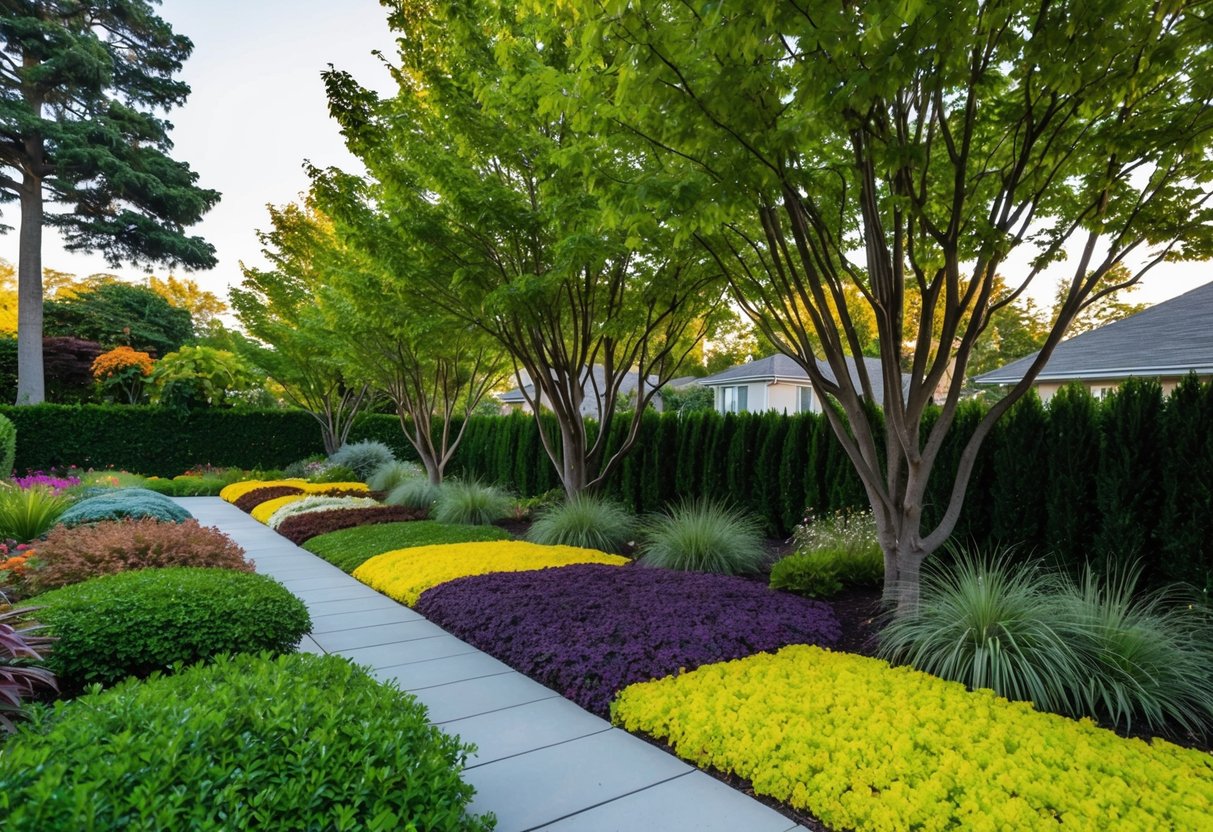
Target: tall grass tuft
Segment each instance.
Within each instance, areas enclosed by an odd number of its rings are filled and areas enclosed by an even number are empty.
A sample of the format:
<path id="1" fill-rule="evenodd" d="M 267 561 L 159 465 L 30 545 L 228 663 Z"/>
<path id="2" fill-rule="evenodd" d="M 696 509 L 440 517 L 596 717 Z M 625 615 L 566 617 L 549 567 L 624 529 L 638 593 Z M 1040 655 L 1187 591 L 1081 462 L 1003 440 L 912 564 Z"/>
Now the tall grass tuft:
<path id="1" fill-rule="evenodd" d="M 514 504 L 510 496 L 498 487 L 473 481 L 451 481 L 444 484 L 432 511 L 432 519 L 442 523 L 474 525 L 489 525 L 510 515 Z"/>
<path id="2" fill-rule="evenodd" d="M 623 553 L 634 537 L 638 527 L 636 519 L 617 502 L 588 494 L 581 494 L 541 511 L 528 532 L 527 539 L 533 542 L 548 545 L 567 545 L 618 554 Z"/>
<path id="3" fill-rule="evenodd" d="M 373 440 L 363 440 L 363 441 L 345 444 L 331 455 L 327 460 L 331 465 L 348 467 L 353 470 L 358 479 L 364 480 L 380 466 L 395 459 L 393 452 L 384 443 Z"/>
<path id="4" fill-rule="evenodd" d="M 1058 579 L 1030 565 L 1012 563 L 1006 551 L 986 558 L 964 552 L 956 552 L 954 565 L 924 570 L 919 613 L 893 619 L 881 634 L 880 654 L 894 663 L 908 664 L 943 678 L 961 682 L 973 689 L 988 688 L 1009 699 L 1031 701 L 1044 710 L 1070 714 L 1081 706 L 1074 686 L 1084 672 L 1084 663 L 1069 643 L 1068 632 L 1057 605 Z"/>
<path id="5" fill-rule="evenodd" d="M 682 502 L 666 512 L 650 518 L 645 524 L 642 536 L 642 563 L 646 565 L 688 571 L 728 574 L 752 574 L 761 570 L 767 554 L 763 542 L 763 523 L 755 517 L 736 509 L 702 499 Z"/>
<path id="6" fill-rule="evenodd" d="M 417 510 L 431 511 L 442 493 L 445 486 L 432 484 L 426 477 L 413 477 L 402 481 L 392 488 L 383 500 L 387 504 Z"/>
<path id="7" fill-rule="evenodd" d="M 69 495 L 55 493 L 51 488 L 35 487 L 27 489 L 3 486 L 0 490 L 0 539 L 14 539 L 20 542 L 27 542 L 40 537 L 46 533 L 73 502 Z"/>
<path id="8" fill-rule="evenodd" d="M 383 492 L 388 492 L 405 480 L 422 476 L 423 474 L 419 466 L 411 462 L 398 460 L 379 464 L 366 480 L 368 486 L 372 491 Z"/>

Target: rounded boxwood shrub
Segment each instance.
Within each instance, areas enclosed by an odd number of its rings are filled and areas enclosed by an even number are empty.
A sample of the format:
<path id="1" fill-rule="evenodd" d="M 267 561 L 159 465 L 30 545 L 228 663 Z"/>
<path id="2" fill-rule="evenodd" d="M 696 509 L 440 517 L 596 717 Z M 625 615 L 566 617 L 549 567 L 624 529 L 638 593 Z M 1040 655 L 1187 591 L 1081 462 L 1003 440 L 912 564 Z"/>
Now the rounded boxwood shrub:
<path id="1" fill-rule="evenodd" d="M 170 522 L 182 522 L 193 517 L 188 511 L 167 497 L 144 488 L 124 488 L 84 499 L 73 505 L 59 517 L 59 524 L 70 526 L 126 518 L 150 518 Z"/>
<path id="2" fill-rule="evenodd" d="M 220 656 L 213 664 L 89 694 L 73 701 L 36 709 L 23 729 L 6 742 L 0 758 L 0 798 L 7 832 L 40 832 L 52 829 L 196 830 L 200 832 L 273 829 L 419 829 L 434 832 L 478 832 L 492 828 L 489 819 L 467 814 L 473 789 L 459 778 L 470 748 L 428 724 L 425 710 L 412 696 L 375 680 L 342 658 L 305 655 L 269 656 Z"/>
<path id="3" fill-rule="evenodd" d="M 36 608 L 32 615 L 57 639 L 47 663 L 65 691 L 77 691 L 92 683 L 111 684 L 129 676 L 144 676 L 180 662 L 188 663 L 230 652 L 289 651 L 312 626 L 305 605 L 276 581 L 264 576 L 223 569 L 172 568 L 141 570 L 100 577 L 37 596 L 30 604 Z"/>
<path id="4" fill-rule="evenodd" d="M 46 591 L 104 575 L 147 568 L 186 567 L 221 568 L 252 572 L 254 566 L 244 558 L 244 550 L 227 535 L 213 527 L 203 527 L 193 518 L 177 524 L 145 518 L 110 521 L 75 527 L 56 527 L 35 549 L 37 568 L 29 572 L 29 581 L 34 591 Z"/>

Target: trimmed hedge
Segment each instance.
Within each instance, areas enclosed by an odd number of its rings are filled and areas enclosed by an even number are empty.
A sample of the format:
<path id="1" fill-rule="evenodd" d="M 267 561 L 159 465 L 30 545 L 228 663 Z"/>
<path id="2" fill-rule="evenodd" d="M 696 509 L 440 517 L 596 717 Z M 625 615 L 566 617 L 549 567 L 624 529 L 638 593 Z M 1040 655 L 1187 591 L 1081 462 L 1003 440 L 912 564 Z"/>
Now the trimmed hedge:
<path id="1" fill-rule="evenodd" d="M 104 576 L 42 594 L 28 602 L 36 610 L 31 614 L 57 639 L 46 663 L 65 692 L 78 691 L 95 682 L 108 686 L 128 676 L 145 676 L 178 663 L 191 663 L 223 653 L 271 651 L 275 653 L 290 651 L 312 625 L 305 605 L 279 583 L 265 576 L 225 569 L 171 568 L 147 569 Z"/>
<path id="2" fill-rule="evenodd" d="M 0 817 L 7 832 L 83 829 L 153 832 L 169 829 L 215 832 L 241 830 L 427 830 L 431 832 L 485 832 L 493 826 L 487 818 L 467 814 L 473 789 L 460 779 L 470 748 L 428 724 L 424 706 L 392 685 L 381 684 L 342 658 L 290 655 L 221 657 L 213 665 L 194 667 L 172 676 L 130 683 L 34 712 L 30 722 L 5 743 L 0 758 Z"/>

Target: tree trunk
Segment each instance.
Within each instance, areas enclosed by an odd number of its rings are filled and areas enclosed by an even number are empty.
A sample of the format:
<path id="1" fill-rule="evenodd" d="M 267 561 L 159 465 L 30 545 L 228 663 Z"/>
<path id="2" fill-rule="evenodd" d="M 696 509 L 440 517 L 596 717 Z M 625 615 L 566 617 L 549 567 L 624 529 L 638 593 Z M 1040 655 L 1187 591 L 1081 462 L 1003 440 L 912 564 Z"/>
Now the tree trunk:
<path id="1" fill-rule="evenodd" d="M 561 424 L 562 460 L 561 480 L 567 496 L 571 498 L 575 497 L 583 491 L 585 486 L 586 449 L 574 427 Z"/>
<path id="2" fill-rule="evenodd" d="M 20 202 L 20 219 L 18 273 L 18 368 L 17 405 L 42 403 L 45 399 L 43 351 L 43 300 L 41 255 L 43 216 L 42 180 L 27 173 L 24 178 Z"/>
<path id="3" fill-rule="evenodd" d="M 921 567 L 927 553 L 918 540 L 916 535 L 908 535 L 898 547 L 897 556 L 897 579 L 896 616 L 900 618 L 917 614 L 919 609 L 921 593 Z"/>

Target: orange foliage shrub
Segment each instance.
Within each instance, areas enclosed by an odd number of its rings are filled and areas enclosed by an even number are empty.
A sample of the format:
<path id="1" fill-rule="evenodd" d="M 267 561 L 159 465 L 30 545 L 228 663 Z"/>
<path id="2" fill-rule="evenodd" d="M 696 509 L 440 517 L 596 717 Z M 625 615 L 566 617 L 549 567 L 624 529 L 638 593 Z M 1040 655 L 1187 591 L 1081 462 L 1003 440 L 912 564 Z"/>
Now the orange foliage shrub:
<path id="1" fill-rule="evenodd" d="M 153 359 L 147 352 L 137 351 L 128 346 L 120 346 L 99 355 L 92 364 L 92 373 L 95 380 L 101 381 L 119 374 L 132 367 L 137 368 L 141 376 L 148 376 L 153 370 Z"/>

